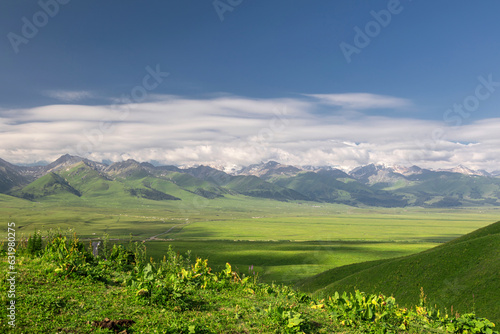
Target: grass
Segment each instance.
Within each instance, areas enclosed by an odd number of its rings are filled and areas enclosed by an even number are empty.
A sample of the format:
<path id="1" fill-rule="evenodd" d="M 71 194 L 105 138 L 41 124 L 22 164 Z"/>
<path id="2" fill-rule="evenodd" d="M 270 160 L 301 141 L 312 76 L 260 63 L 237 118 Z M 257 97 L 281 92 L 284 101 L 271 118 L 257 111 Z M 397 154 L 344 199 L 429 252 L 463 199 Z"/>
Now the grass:
<path id="1" fill-rule="evenodd" d="M 349 266 L 335 268 L 299 283 L 299 287 L 305 291 L 312 292 L 317 296 L 328 295 L 335 291 L 351 291 L 358 289 L 372 293 L 379 293 L 392 294 L 404 305 L 412 305 L 418 301 L 419 296 L 416 287 L 422 287 L 426 293 L 430 302 L 435 303 L 442 309 L 452 310 L 462 313 L 474 310 L 482 314 L 495 322 L 500 321 L 500 305 L 498 301 L 500 297 L 500 279 L 498 275 L 500 268 L 500 221 L 447 243 L 420 253 L 399 258 L 354 264 Z"/>
<path id="2" fill-rule="evenodd" d="M 240 272 L 248 274 L 250 265 L 265 283 L 275 282 L 291 284 L 298 280 L 322 272 L 331 268 L 357 262 L 407 255 L 427 249 L 435 244 L 423 243 L 414 244 L 408 243 L 351 242 L 320 242 L 258 241 L 227 241 L 209 240 L 205 241 L 195 240 L 185 241 L 174 240 L 170 241 L 155 241 L 147 244 L 148 253 L 156 259 L 160 259 L 170 245 L 182 253 L 190 250 L 194 256 L 208 258 L 214 269 L 222 269 L 226 262 L 230 262 Z"/>
<path id="3" fill-rule="evenodd" d="M 0 308 L 0 332 L 16 333 L 110 333 L 110 329 L 100 328 L 95 323 L 110 323 L 110 320 L 129 324 L 113 328 L 115 333 L 357 333 L 381 333 L 387 331 L 393 333 L 468 333 L 467 329 L 473 329 L 475 333 L 499 334 L 491 330 L 493 324 L 472 314 L 457 318 L 439 315 L 432 309 L 421 304 L 409 310 L 398 307 L 393 298 L 380 295 L 369 295 L 358 292 L 353 295 L 335 295 L 326 300 L 313 299 L 306 295 L 286 286 L 261 284 L 251 277 L 238 276 L 228 264 L 223 271 L 213 272 L 206 261 L 197 258 L 195 263 L 168 250 L 164 262 L 149 262 L 143 257 L 140 245 L 128 244 L 135 251 L 132 258 L 125 248 L 116 251 L 106 259 L 92 257 L 78 241 L 53 236 L 47 246 L 35 255 L 28 255 L 30 248 L 17 248 L 15 297 L 7 297 L 7 285 L 1 285 L 0 302 L 4 305 L 15 299 L 15 328 L 9 326 L 6 307 Z M 4 252 L 0 266 L 0 278 L 3 282 L 10 275 Z"/>
<path id="4" fill-rule="evenodd" d="M 53 333 L 57 332 L 74 333 L 109 333 L 108 330 L 93 327 L 91 322 L 106 319 L 132 319 L 135 323 L 130 333 L 271 333 L 281 326 L 270 318 L 267 310 L 276 306 L 281 306 L 301 312 L 303 318 L 315 326 L 314 332 L 321 333 L 332 332 L 337 327 L 324 311 L 311 309 L 308 302 L 298 305 L 295 291 L 288 289 L 266 287 L 259 290 L 257 285 L 247 289 L 227 287 L 223 289 L 190 289 L 189 294 L 190 306 L 162 305 L 150 304 L 138 297 L 133 288 L 120 284 L 122 272 L 115 270 L 104 280 L 94 280 L 87 276 L 64 278 L 54 275 L 56 265 L 39 258 L 18 257 L 16 289 L 16 329 L 11 329 L 3 319 L 7 319 L 6 307 L 0 310 L 1 323 L 0 331 L 12 333 Z M 1 261 L 0 266 L 0 275 L 3 281 L 8 271 L 6 261 Z M 1 304 L 7 303 L 5 286 L 2 286 Z"/>
<path id="5" fill-rule="evenodd" d="M 31 202 L 0 194 L 0 216 L 16 223 L 18 238 L 26 237 L 38 230 L 72 229 L 82 238 L 101 238 L 106 233 L 113 239 L 129 240 L 131 234 L 134 240 L 143 241 L 155 236 L 162 240 L 146 243 L 152 256 L 159 259 L 170 243 L 183 252 L 191 249 L 194 255 L 209 259 L 215 268 L 222 268 L 228 260 L 245 273 L 251 264 L 265 282 L 280 282 L 293 283 L 301 279 L 332 268 L 354 263 L 408 255 L 430 248 L 486 225 L 498 217 L 498 208 L 479 208 L 448 210 L 412 208 L 405 209 L 357 208 L 342 205 L 302 202 L 283 202 L 228 195 L 224 198 L 208 200 L 191 194 L 182 201 L 154 201 L 122 195 L 113 199 L 88 196 L 84 205 L 70 198 L 37 202 Z M 0 238 L 6 238 L 6 229 L 1 229 Z M 138 179 L 132 186 L 139 187 L 142 179 Z M 103 181 L 97 177 L 95 182 Z"/>
<path id="6" fill-rule="evenodd" d="M 190 249 L 193 255 L 208 259 L 215 270 L 221 270 L 228 261 L 241 273 L 248 274 L 251 266 L 263 281 L 293 284 L 298 281 L 332 268 L 338 268 L 346 265 L 365 266 L 364 261 L 376 261 L 415 254 L 461 236 L 498 219 L 499 208 L 426 209 L 420 208 L 356 208 L 343 205 L 305 202 L 282 202 L 239 196 L 226 195 L 222 198 L 208 200 L 182 190 L 168 192 L 174 195 L 184 192 L 182 201 L 155 201 L 122 195 L 117 191 L 117 197 L 86 196 L 77 200 L 70 196 L 60 197 L 55 196 L 41 202 L 32 202 L 0 194 L 0 213 L 5 222 L 15 221 L 18 240 L 39 230 L 74 229 L 82 239 L 101 238 L 105 232 L 113 239 L 129 240 L 130 233 L 136 241 L 148 240 L 145 245 L 153 258 L 160 259 L 170 244 L 182 253 Z M 451 279 L 440 283 L 453 291 L 453 287 L 462 284 L 460 280 Z M 86 317 L 83 310 L 74 318 L 105 317 L 107 313 L 90 313 Z M 150 310 L 134 308 L 125 312 L 152 313 L 154 318 L 163 316 Z M 414 285 L 411 290 L 413 305 L 420 286 Z M 0 239 L 7 236 L 7 228 L 0 230 Z M 107 293 L 107 288 L 99 287 L 99 293 Z M 139 187 L 142 181 L 135 180 L 133 186 Z M 118 317 L 122 313 L 116 312 L 107 317 Z M 322 281 L 322 287 L 332 282 Z M 149 240 L 155 235 L 159 240 Z M 388 295 L 393 291 L 385 290 Z M 48 281 L 42 284 L 52 284 Z"/>
<path id="7" fill-rule="evenodd" d="M 435 213 L 428 218 L 420 218 L 413 213 L 407 214 L 367 214 L 360 212 L 356 214 L 334 214 L 327 217 L 307 216 L 257 217 L 235 220 L 231 219 L 193 222 L 186 226 L 181 230 L 171 234 L 171 238 L 186 240 L 285 240 L 295 241 L 318 240 L 325 241 L 340 240 L 344 241 L 415 242 L 441 242 L 458 237 L 485 224 L 483 219 L 469 219 L 463 216 Z"/>

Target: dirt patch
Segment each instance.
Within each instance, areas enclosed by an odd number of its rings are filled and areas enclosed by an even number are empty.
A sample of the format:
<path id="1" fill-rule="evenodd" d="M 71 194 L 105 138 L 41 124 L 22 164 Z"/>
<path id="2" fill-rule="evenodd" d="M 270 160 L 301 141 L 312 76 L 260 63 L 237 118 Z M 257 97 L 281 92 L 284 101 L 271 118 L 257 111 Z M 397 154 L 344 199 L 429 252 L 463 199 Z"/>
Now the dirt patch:
<path id="1" fill-rule="evenodd" d="M 99 321 L 92 321 L 91 325 L 95 327 L 97 327 L 111 330 L 119 334 L 128 334 L 127 328 L 131 326 L 136 322 L 134 321 L 129 319 L 111 320 L 108 318 L 103 319 L 105 320 Z"/>

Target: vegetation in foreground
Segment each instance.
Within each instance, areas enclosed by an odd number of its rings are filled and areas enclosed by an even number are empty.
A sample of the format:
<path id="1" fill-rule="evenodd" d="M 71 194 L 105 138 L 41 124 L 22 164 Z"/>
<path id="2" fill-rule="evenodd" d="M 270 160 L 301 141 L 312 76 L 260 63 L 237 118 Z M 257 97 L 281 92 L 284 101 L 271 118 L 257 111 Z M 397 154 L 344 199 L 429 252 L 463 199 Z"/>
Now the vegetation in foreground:
<path id="1" fill-rule="evenodd" d="M 289 287 L 259 283 L 253 272 L 241 276 L 234 272 L 228 263 L 223 271 L 212 272 L 207 261 L 199 258 L 192 262 L 189 255 L 181 256 L 170 249 L 162 261 L 148 260 L 143 246 L 139 243 L 131 243 L 126 247 L 115 244 L 111 250 L 104 246 L 102 255 L 94 257 L 76 237 L 69 238 L 60 234 L 47 236 L 46 246 L 42 247 L 41 237 L 37 234 L 18 247 L 15 266 L 18 273 L 14 289 L 16 305 L 15 329 L 9 326 L 7 306 L 0 311 L 2 332 L 23 333 L 191 333 L 446 333 L 495 333 L 494 324 L 471 313 L 460 315 L 443 314 L 427 305 L 423 295 L 419 304 L 411 308 L 399 308 L 394 298 L 378 294 L 369 295 L 358 291 L 351 294 L 334 294 L 322 300 L 314 299 Z M 1 266 L 2 284 L 1 300 L 4 306 L 10 304 L 9 293 L 13 287 L 6 280 L 10 267 L 4 259 Z"/>

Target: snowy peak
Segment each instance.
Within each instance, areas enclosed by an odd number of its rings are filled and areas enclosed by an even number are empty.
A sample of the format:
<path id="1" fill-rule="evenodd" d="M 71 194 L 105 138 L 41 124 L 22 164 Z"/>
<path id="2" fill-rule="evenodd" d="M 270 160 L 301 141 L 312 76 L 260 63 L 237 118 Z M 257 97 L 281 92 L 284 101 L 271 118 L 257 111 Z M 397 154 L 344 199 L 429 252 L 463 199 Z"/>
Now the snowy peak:
<path id="1" fill-rule="evenodd" d="M 437 171 L 444 171 L 449 172 L 458 173 L 471 176 L 473 175 L 482 176 L 491 176 L 491 174 L 483 170 L 474 170 L 469 168 L 462 165 L 449 169 L 440 169 Z"/>
<path id="2" fill-rule="evenodd" d="M 294 176 L 303 170 L 302 169 L 294 166 L 281 164 L 275 161 L 270 161 L 266 163 L 255 164 L 245 167 L 236 174 L 241 175 L 251 175 L 266 179 L 278 176 Z"/>

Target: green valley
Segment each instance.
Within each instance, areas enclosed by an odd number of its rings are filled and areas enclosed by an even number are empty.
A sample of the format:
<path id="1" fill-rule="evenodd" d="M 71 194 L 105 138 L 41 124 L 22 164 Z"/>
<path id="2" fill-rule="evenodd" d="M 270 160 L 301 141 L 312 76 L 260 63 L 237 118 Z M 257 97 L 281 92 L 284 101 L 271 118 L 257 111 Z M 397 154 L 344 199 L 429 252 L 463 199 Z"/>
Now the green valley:
<path id="1" fill-rule="evenodd" d="M 499 284 L 495 274 L 499 269 L 498 225 L 489 225 L 500 217 L 500 208 L 495 201 L 497 179 L 493 177 L 467 176 L 449 172 L 420 172 L 406 177 L 395 172 L 368 167 L 349 174 L 336 170 L 305 171 L 269 163 L 264 166 L 252 166 L 250 174 L 231 175 L 206 166 L 181 169 L 174 166 L 155 166 L 130 160 L 108 166 L 76 157 L 64 156 L 48 166 L 26 169 L 7 166 L 9 189 L 0 194 L 0 215 L 5 223 L 15 223 L 17 240 L 21 244 L 36 233 L 55 235 L 76 233 L 86 248 L 93 241 L 101 241 L 100 252 L 105 252 L 103 246 L 140 244 L 145 248 L 148 257 L 159 264 L 171 247 L 179 254 L 190 253 L 193 258 L 208 259 L 213 272 L 224 271 L 228 262 L 236 275 L 257 277 L 262 284 L 286 284 L 313 296 L 318 301 L 330 298 L 337 292 L 361 290 L 371 294 L 394 295 L 400 304 L 408 307 L 417 305 L 422 287 L 429 302 L 443 312 L 458 312 L 462 314 L 472 311 L 498 322 L 496 303 L 499 297 L 494 291 Z M 0 238 L 7 239 L 7 228 L 0 231 Z"/>

